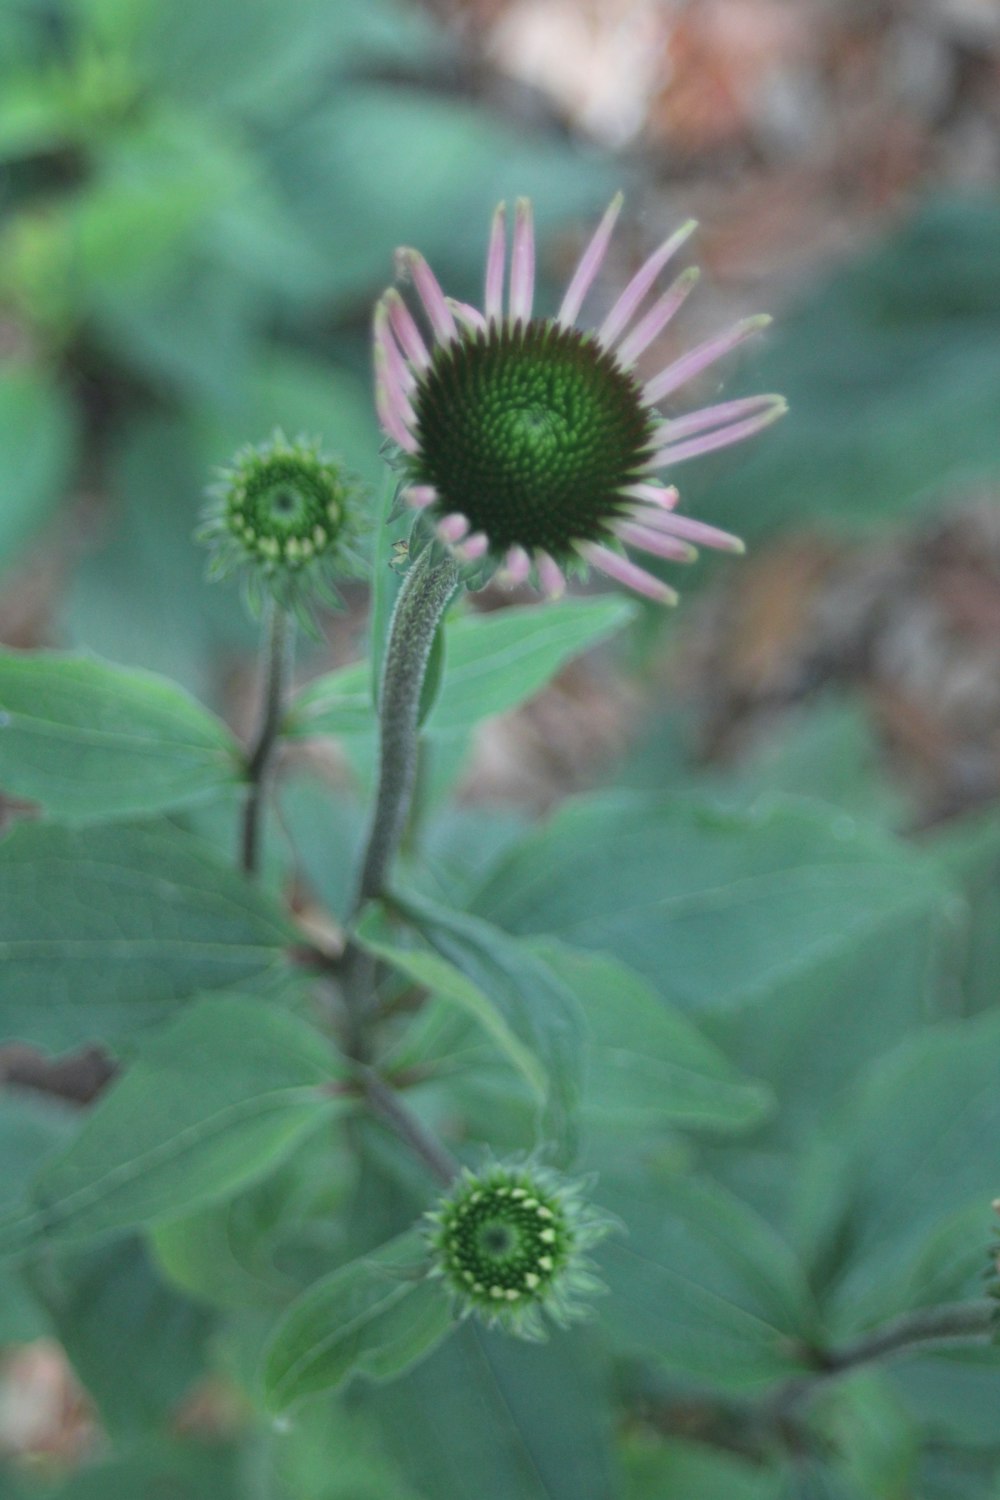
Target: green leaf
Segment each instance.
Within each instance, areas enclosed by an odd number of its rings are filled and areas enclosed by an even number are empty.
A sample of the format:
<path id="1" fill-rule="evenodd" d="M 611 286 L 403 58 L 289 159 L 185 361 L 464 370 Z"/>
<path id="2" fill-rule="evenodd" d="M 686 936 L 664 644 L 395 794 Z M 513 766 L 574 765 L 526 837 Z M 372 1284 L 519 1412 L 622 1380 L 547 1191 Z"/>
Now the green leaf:
<path id="1" fill-rule="evenodd" d="M 180 1214 L 196 1205 L 229 1195 L 261 1175 L 340 1106 L 334 1095 L 335 1059 L 329 1044 L 304 1021 L 253 998 L 229 995 L 192 1002 L 176 1020 L 146 1043 L 138 1059 L 89 1113 L 77 1138 L 43 1168 L 34 1185 L 29 1204 L 0 1225 L 0 1246 L 17 1251 L 36 1241 L 81 1241 Z"/>
<path id="2" fill-rule="evenodd" d="M 465 1500 L 483 1493 L 491 1500 L 606 1500 L 619 1494 L 611 1443 L 611 1416 L 605 1387 L 609 1376 L 589 1331 L 561 1333 L 541 1346 L 486 1332 L 470 1319 L 426 1361 L 394 1384 L 358 1391 L 357 1403 L 379 1423 L 384 1447 L 421 1494 L 438 1500 Z"/>
<path id="3" fill-rule="evenodd" d="M 456 966 L 436 953 L 404 945 L 380 915 L 377 908 L 371 908 L 359 923 L 356 934 L 358 940 L 366 949 L 433 994 L 458 1007 L 475 1021 L 524 1078 L 539 1099 L 544 1099 L 548 1088 L 546 1072 L 531 1046 L 521 1039 L 521 1034 L 528 1030 L 527 1017 L 510 1016 Z"/>
<path id="4" fill-rule="evenodd" d="M 891 1382 L 888 1372 L 874 1368 L 860 1370 L 847 1379 L 831 1383 L 815 1403 L 814 1425 L 831 1446 L 831 1464 L 861 1495 L 884 1496 L 891 1500 L 918 1493 L 916 1472 L 919 1455 L 919 1434 Z"/>
<path id="5" fill-rule="evenodd" d="M 603 1323 L 624 1353 L 641 1352 L 670 1372 L 726 1390 L 741 1390 L 800 1371 L 799 1350 L 815 1328 L 816 1314 L 802 1271 L 787 1244 L 746 1206 L 719 1186 L 680 1178 L 662 1179 L 639 1175 L 614 1182 L 609 1176 L 600 1181 L 600 1203 L 618 1214 L 627 1232 L 610 1238 L 594 1255 L 611 1295 L 598 1304 Z"/>
<path id="6" fill-rule="evenodd" d="M 7 1086 L 0 1094 L 0 1158 L 4 1165 L 0 1180 L 0 1221 L 18 1205 L 45 1159 L 72 1135 L 76 1113 L 66 1106 L 39 1095 Z M 28 1342 L 51 1334 L 50 1321 L 20 1268 L 0 1265 L 0 1345 Z"/>
<path id="7" fill-rule="evenodd" d="M 21 547 L 67 493 L 76 442 L 76 424 L 69 396 L 42 371 L 25 366 L 8 365 L 0 369 L 0 461 L 3 467 L 3 502 L 0 506 L 0 571 L 14 561 Z"/>
<path id="8" fill-rule="evenodd" d="M 630 1134 L 678 1126 L 737 1131 L 759 1122 L 773 1107 L 770 1090 L 742 1078 L 721 1051 L 703 1037 L 686 1016 L 664 1003 L 635 973 L 622 964 L 605 956 L 582 954 L 551 943 L 535 950 L 567 985 L 582 1007 L 589 1042 L 584 1108 L 599 1138 L 610 1130 Z"/>
<path id="9" fill-rule="evenodd" d="M 957 979 L 962 998 L 961 1011 L 968 1014 L 994 1008 L 997 998 L 997 978 L 1000 973 L 1000 816 L 994 811 L 977 810 L 974 814 L 950 822 L 922 846 L 946 876 L 956 880 L 965 898 Z"/>
<path id="10" fill-rule="evenodd" d="M 575 997 L 560 977 L 530 949 L 481 919 L 452 911 L 412 892 L 394 901 L 430 947 L 475 987 L 473 992 L 442 971 L 436 976 L 437 982 L 446 981 L 450 987 L 439 992 L 471 1011 L 512 1057 L 510 1037 L 522 1045 L 511 1059 L 525 1072 L 525 1048 L 539 1062 L 545 1082 L 547 1105 L 547 1126 L 555 1136 L 569 1141 L 575 1104 L 579 1094 L 584 1042 L 582 1015 Z M 487 998 L 485 1008 L 474 991 Z"/>
<path id="11" fill-rule="evenodd" d="M 198 840 L 168 825 L 107 825 L 80 830 L 23 822 L 0 845 L 0 1012 L 3 1034 L 58 1052 L 97 1038 L 113 1043 L 168 1016 L 180 1000 L 199 991 L 236 986 L 273 987 L 290 973 L 283 964 L 283 951 L 296 937 L 277 905 Z"/>
<path id="12" fill-rule="evenodd" d="M 325 1400 L 315 1399 L 297 1408 L 293 1421 L 273 1423 L 261 1431 L 259 1441 L 263 1471 L 274 1477 L 274 1487 L 268 1490 L 267 1500 L 426 1500 L 409 1485 L 384 1450 L 372 1423 L 355 1406 L 332 1396 Z"/>
<path id="13" fill-rule="evenodd" d="M 821 516 L 826 524 L 864 529 L 951 489 L 1000 473 L 1000 435 L 995 418 L 995 395 L 1000 374 L 1000 210 L 994 196 L 965 196 L 925 203 L 910 222 L 818 287 L 793 314 L 781 319 L 767 348 L 753 363 L 753 388 L 787 392 L 793 401 L 791 415 L 744 453 L 698 466 L 709 518 L 751 537 Z"/>
<path id="14" fill-rule="evenodd" d="M 212 1325 L 210 1314 L 179 1296 L 158 1277 L 142 1240 L 133 1237 L 60 1258 L 54 1265 L 46 1261 L 34 1274 L 57 1335 L 85 1388 L 98 1407 L 104 1425 L 115 1433 L 138 1433 L 166 1426 L 177 1404 L 205 1372 L 206 1344 Z"/>
<path id="15" fill-rule="evenodd" d="M 204 798 L 241 780 L 239 748 L 224 725 L 166 678 L 122 669 L 98 660 L 48 653 L 1 653 L 0 658 L 0 781 L 12 795 L 36 801 L 56 817 L 78 822 L 115 818 L 156 811 Z"/>
<path id="16" fill-rule="evenodd" d="M 1000 1016 L 996 1012 L 973 1020 L 930 1027 L 875 1063 L 829 1131 L 843 1165 L 831 1185 L 831 1221 L 825 1233 L 847 1249 L 825 1308 L 837 1336 L 852 1334 L 914 1306 L 975 1294 L 993 1224 L 990 1205 L 997 1192 L 997 1141 L 1000 1137 Z"/>
<path id="17" fill-rule="evenodd" d="M 278 1323 L 264 1360 L 264 1382 L 269 1408 L 280 1413 L 304 1397 L 335 1389 L 355 1373 L 377 1380 L 393 1379 L 427 1355 L 451 1328 L 453 1321 L 442 1285 L 426 1277 L 426 1249 L 420 1231 L 411 1231 L 369 1255 L 343 1266 L 305 1292 Z"/>
<path id="18" fill-rule="evenodd" d="M 16 1491 L 11 1500 L 105 1500 L 179 1500 L 245 1500 L 246 1490 L 238 1450 L 216 1442 L 183 1443 L 154 1438 L 136 1448 L 84 1466 L 53 1489 L 38 1490 L 34 1483 L 24 1492 Z"/>
<path id="19" fill-rule="evenodd" d="M 298 1143 L 293 1153 L 248 1188 L 224 1201 L 204 1205 L 179 1217 L 158 1223 L 148 1231 L 152 1252 L 172 1284 L 199 1301 L 227 1310 L 280 1308 L 343 1256 L 342 1242 L 349 1215 L 349 1194 L 357 1175 L 356 1134 L 349 1144 L 336 1116 Z"/>
<path id="20" fill-rule="evenodd" d="M 654 1442 L 648 1437 L 633 1437 L 626 1442 L 623 1453 L 626 1476 L 624 1500 L 664 1500 L 670 1496 L 693 1500 L 774 1500 L 775 1484 L 774 1474 L 755 1464 L 703 1444 L 672 1437 L 667 1441 Z"/>
<path id="21" fill-rule="evenodd" d="M 269 159 L 295 220 L 312 236 L 331 266 L 330 302 L 346 311 L 370 296 L 390 272 L 394 248 L 401 244 L 418 245 L 451 293 L 471 299 L 480 295 L 482 264 L 490 216 L 498 199 L 523 194 L 534 199 L 540 239 L 573 213 L 598 211 L 617 186 L 619 175 L 591 154 L 588 158 L 551 132 L 506 126 L 470 102 L 413 84 L 358 77 L 329 91 L 318 106 L 281 133 L 270 146 Z"/>
<path id="22" fill-rule="evenodd" d="M 635 615 L 632 606 L 621 599 L 570 600 L 557 606 L 526 606 L 488 613 L 458 615 L 448 620 L 444 628 L 448 664 L 439 696 L 429 716 L 427 728 L 430 733 L 450 734 L 473 729 L 483 718 L 508 711 L 535 695 L 564 664 L 626 624 Z M 366 692 L 368 668 L 362 662 L 312 682 L 292 704 L 287 727 L 289 735 L 370 733 L 372 727 L 371 704 Z"/>
<path id="23" fill-rule="evenodd" d="M 942 911 L 950 893 L 931 868 L 900 843 L 841 814 L 802 801 L 775 799 L 746 811 L 728 811 L 695 801 L 622 794 L 573 802 L 501 860 L 473 903 L 473 911 L 517 935 L 554 935 L 574 946 L 611 952 L 644 975 L 667 997 L 694 1011 L 724 1012 L 767 993 L 774 984 L 811 972 L 901 915 Z"/>

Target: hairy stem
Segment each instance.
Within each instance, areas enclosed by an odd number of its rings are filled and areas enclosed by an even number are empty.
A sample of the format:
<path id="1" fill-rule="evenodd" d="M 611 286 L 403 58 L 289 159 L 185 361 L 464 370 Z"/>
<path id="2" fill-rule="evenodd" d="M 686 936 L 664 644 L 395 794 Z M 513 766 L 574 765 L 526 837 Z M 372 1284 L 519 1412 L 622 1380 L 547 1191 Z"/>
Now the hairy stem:
<path id="1" fill-rule="evenodd" d="M 260 856 L 260 829 L 268 782 L 283 713 L 294 645 L 294 623 L 286 610 L 272 600 L 267 605 L 262 653 L 262 685 L 259 722 L 248 754 L 246 767 L 247 785 L 240 835 L 240 864 L 245 873 L 253 877 L 258 872 Z"/>
<path id="2" fill-rule="evenodd" d="M 380 752 L 377 796 L 352 912 L 355 916 L 365 901 L 381 895 L 403 835 L 416 775 L 418 752 L 418 718 L 425 675 L 437 627 L 458 583 L 458 570 L 452 557 L 429 546 L 420 554 L 409 570 L 397 599 L 390 626 L 380 692 Z"/>
<path id="3" fill-rule="evenodd" d="M 986 1344 L 993 1333 L 996 1304 L 992 1301 L 982 1300 L 921 1309 L 904 1315 L 839 1348 L 817 1353 L 817 1372 L 789 1380 L 774 1393 L 767 1404 L 774 1416 L 780 1420 L 789 1416 L 801 1402 L 806 1401 L 831 1379 L 845 1375 L 864 1365 L 883 1361 L 924 1346 L 938 1344 Z"/>

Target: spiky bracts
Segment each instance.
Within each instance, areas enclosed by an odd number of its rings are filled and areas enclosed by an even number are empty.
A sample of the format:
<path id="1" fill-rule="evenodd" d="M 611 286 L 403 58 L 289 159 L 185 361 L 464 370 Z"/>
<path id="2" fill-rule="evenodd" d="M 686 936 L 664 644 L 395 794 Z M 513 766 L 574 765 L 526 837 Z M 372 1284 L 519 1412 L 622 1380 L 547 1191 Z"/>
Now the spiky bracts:
<path id="1" fill-rule="evenodd" d="M 209 492 L 211 499 L 197 536 L 212 548 L 208 576 L 216 578 L 240 574 L 253 612 L 258 612 L 267 595 L 308 621 L 314 603 L 339 604 L 334 580 L 357 573 L 360 565 L 354 552 L 359 530 L 357 506 L 358 484 L 338 460 L 323 452 L 319 443 L 301 437 L 290 442 L 279 429 L 265 443 L 241 447 Z"/>
<path id="2" fill-rule="evenodd" d="M 615 1226 L 586 1202 L 582 1185 L 538 1165 L 496 1163 L 475 1174 L 467 1169 L 426 1218 L 434 1274 L 444 1279 L 461 1316 L 475 1315 L 522 1338 L 544 1339 L 547 1319 L 561 1327 L 587 1315 L 586 1299 L 601 1290 L 586 1253 Z"/>
<path id="3" fill-rule="evenodd" d="M 664 603 L 676 602 L 674 590 L 628 558 L 626 546 L 659 558 L 691 562 L 699 545 L 742 552 L 739 538 L 673 512 L 679 495 L 657 476 L 664 468 L 750 437 L 785 411 L 783 398 L 767 395 L 729 401 L 665 421 L 657 405 L 769 322 L 753 317 L 704 342 L 643 383 L 636 364 L 683 304 L 698 278 L 694 268 L 683 272 L 647 307 L 655 281 L 695 227 L 686 223 L 653 253 L 625 288 L 596 332 L 582 333 L 575 324 L 606 253 L 622 200 L 614 199 L 582 257 L 555 318 L 533 317 L 535 251 L 531 207 L 527 200 L 517 202 L 508 280 L 505 206 L 498 207 L 490 236 L 483 310 L 447 299 L 424 258 L 412 248 L 399 251 L 399 270 L 412 281 L 430 329 L 428 340 L 397 289 L 386 291 L 375 312 L 376 401 L 383 427 L 402 452 L 405 502 L 429 515 L 440 538 L 484 577 L 497 568 L 511 584 L 533 577 L 550 597 L 564 590 L 566 573 L 593 566 L 640 593 Z"/>

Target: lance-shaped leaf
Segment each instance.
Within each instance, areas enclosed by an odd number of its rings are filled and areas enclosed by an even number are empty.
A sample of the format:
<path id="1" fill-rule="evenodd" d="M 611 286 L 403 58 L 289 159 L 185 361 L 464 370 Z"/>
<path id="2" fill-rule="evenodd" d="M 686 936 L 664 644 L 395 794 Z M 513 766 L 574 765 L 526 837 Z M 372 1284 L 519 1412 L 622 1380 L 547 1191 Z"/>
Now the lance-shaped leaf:
<path id="1" fill-rule="evenodd" d="M 24 1204 L 0 1222 L 0 1250 L 17 1253 L 38 1241 L 82 1241 L 178 1215 L 198 1205 L 231 1194 L 278 1162 L 294 1143 L 344 1105 L 337 1092 L 336 1059 L 328 1042 L 303 1020 L 258 1000 L 233 994 L 193 1002 L 171 1025 L 147 1042 L 138 1059 L 96 1104 L 73 1142 L 43 1166 Z"/>
<path id="2" fill-rule="evenodd" d="M 307 1396 L 337 1388 L 353 1374 L 363 1374 L 376 1381 L 397 1377 L 431 1351 L 449 1331 L 453 1321 L 442 1285 L 426 1276 L 426 1251 L 420 1233 L 412 1230 L 367 1256 L 343 1266 L 310 1288 L 294 1303 L 277 1326 L 265 1356 L 263 1374 L 268 1406 L 279 1412 Z"/>
<path id="3" fill-rule="evenodd" d="M 146 672 L 123 669 L 97 659 L 63 654 L 9 652 L 0 654 L 0 783 L 10 794 L 40 803 L 47 811 L 66 821 L 81 822 L 136 816 L 196 801 L 238 783 L 241 775 L 239 747 L 224 724 L 168 679 Z"/>
<path id="4" fill-rule="evenodd" d="M 206 989 L 271 986 L 292 976 L 283 952 L 297 937 L 273 898 L 245 879 L 206 844 L 169 824 L 97 826 L 80 831 L 37 823 L 21 823 L 0 845 L 0 1034 L 58 1052 L 97 1038 L 110 1045 L 168 1016 L 179 1000 Z"/>

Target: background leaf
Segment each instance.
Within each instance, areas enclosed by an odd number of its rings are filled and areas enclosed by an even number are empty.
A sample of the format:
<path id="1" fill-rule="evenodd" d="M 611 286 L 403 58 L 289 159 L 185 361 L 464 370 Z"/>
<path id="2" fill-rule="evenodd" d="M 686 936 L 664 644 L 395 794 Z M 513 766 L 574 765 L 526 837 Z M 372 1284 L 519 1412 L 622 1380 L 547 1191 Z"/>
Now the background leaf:
<path id="1" fill-rule="evenodd" d="M 429 1353 L 453 1325 L 444 1286 L 420 1274 L 421 1263 L 426 1261 L 426 1249 L 421 1233 L 414 1231 L 363 1258 L 338 1269 L 305 1292 L 282 1317 L 267 1348 L 263 1380 L 270 1408 L 279 1413 L 305 1397 L 336 1389 L 355 1373 L 379 1380 L 395 1378 Z"/>
<path id="2" fill-rule="evenodd" d="M 463 1500 L 482 1489 L 484 1475 L 488 1475 L 490 1500 L 606 1500 L 617 1491 L 607 1411 L 602 1399 L 606 1373 L 592 1339 L 585 1333 L 566 1333 L 540 1346 L 485 1332 L 475 1321 L 466 1322 L 433 1356 L 400 1381 L 385 1387 L 357 1390 L 352 1402 L 375 1419 L 385 1447 L 413 1483 L 436 1500 Z"/>
<path id="3" fill-rule="evenodd" d="M 0 1014 L 4 1034 L 57 1052 L 99 1037 L 111 1045 L 169 1015 L 180 999 L 202 990 L 235 986 L 271 986 L 291 973 L 283 968 L 282 952 L 295 936 L 277 905 L 198 840 L 166 824 L 97 826 L 84 831 L 22 822 L 0 845 Z"/>
<path id="4" fill-rule="evenodd" d="M 300 1019 L 248 997 L 230 995 L 198 1001 L 144 1046 L 140 1055 L 88 1115 L 77 1138 L 41 1170 L 24 1208 L 10 1216 L 0 1232 L 0 1242 L 16 1250 L 36 1240 L 83 1240 L 182 1213 L 186 1209 L 233 1192 L 262 1173 L 338 1107 L 332 1088 L 337 1073 L 333 1051 L 321 1036 Z"/>
<path id="5" fill-rule="evenodd" d="M 239 748 L 223 724 L 168 680 L 89 659 L 46 653 L 0 653 L 0 780 L 13 795 L 41 803 L 46 810 L 68 821 L 100 820 L 152 812 L 193 801 L 237 784 L 241 778 Z"/>

